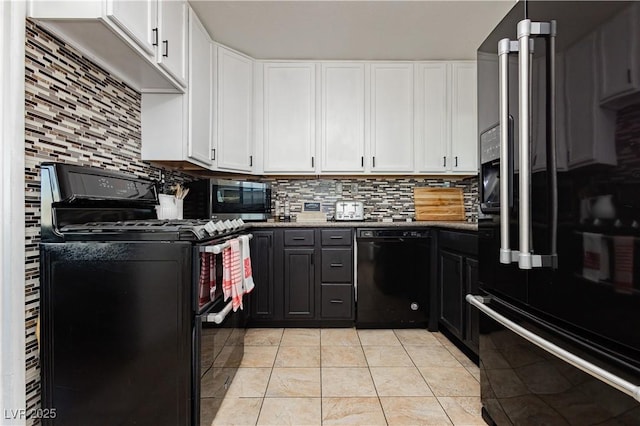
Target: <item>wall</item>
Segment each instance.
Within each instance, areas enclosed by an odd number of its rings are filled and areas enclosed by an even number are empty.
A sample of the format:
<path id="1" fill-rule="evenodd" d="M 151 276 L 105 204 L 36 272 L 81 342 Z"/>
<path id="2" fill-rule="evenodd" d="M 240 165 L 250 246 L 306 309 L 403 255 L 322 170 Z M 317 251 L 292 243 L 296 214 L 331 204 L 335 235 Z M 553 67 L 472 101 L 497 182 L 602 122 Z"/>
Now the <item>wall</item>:
<path id="1" fill-rule="evenodd" d="M 282 198 L 286 193 L 290 201 L 292 214 L 302 211 L 303 202 L 318 201 L 322 203 L 322 210 L 332 217 L 335 211 L 334 204 L 338 199 L 362 201 L 365 207 L 365 216 L 374 219 L 393 217 L 397 219 L 411 218 L 415 216 L 413 197 L 413 187 L 418 186 L 442 187 L 448 184 L 452 187 L 458 187 L 463 188 L 466 219 L 470 222 L 476 222 L 478 215 L 478 177 L 464 179 L 456 178 L 404 178 L 383 177 L 379 178 L 321 179 L 266 179 L 271 183 L 273 196 Z"/>
<path id="2" fill-rule="evenodd" d="M 25 266 L 26 270 L 25 292 L 26 298 L 26 344 L 27 410 L 39 406 L 40 374 L 35 329 L 36 321 L 39 311 L 39 237 L 40 217 L 39 164 L 45 161 L 64 162 L 124 171 L 145 177 L 159 177 L 160 170 L 141 160 L 141 95 L 122 82 L 114 78 L 90 60 L 33 22 L 26 20 L 26 85 L 25 90 L 26 114 L 25 143 L 26 165 L 25 170 L 26 210 Z M 166 172 L 167 182 L 188 179 L 187 176 Z"/>

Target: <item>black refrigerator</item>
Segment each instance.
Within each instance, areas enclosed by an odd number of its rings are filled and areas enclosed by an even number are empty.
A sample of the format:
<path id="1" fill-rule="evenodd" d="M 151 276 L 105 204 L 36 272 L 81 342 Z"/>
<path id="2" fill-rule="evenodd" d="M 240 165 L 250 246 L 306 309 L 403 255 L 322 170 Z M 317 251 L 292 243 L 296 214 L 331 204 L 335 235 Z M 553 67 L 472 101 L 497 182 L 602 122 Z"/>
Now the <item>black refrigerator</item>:
<path id="1" fill-rule="evenodd" d="M 483 416 L 490 425 L 587 425 L 640 424 L 640 184 L 640 2 L 590 1 L 519 1 L 478 48 L 478 124 L 480 153 L 479 294 L 467 296 L 467 301 L 480 311 L 480 358 Z"/>

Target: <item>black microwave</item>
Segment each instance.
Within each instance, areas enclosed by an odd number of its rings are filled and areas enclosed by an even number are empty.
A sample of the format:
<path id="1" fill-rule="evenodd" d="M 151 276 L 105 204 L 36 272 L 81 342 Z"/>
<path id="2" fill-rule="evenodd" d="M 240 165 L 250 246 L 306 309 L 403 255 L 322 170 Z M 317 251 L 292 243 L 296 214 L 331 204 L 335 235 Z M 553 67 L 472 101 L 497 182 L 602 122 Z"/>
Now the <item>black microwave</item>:
<path id="1" fill-rule="evenodd" d="M 220 220 L 241 218 L 245 221 L 265 221 L 271 217 L 271 188 L 269 184 L 258 182 L 217 179 L 205 179 L 192 182 L 188 184 L 189 192 L 184 201 L 184 218 L 195 219 L 211 218 Z"/>

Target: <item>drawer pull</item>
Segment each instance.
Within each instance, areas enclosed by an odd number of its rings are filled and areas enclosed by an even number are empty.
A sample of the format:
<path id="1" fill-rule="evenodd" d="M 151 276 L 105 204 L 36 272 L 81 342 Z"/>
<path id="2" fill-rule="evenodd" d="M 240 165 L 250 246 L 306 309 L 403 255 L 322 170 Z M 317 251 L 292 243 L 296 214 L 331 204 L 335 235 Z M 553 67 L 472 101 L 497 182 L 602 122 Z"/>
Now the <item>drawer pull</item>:
<path id="1" fill-rule="evenodd" d="M 332 263 L 331 262 L 330 267 L 343 267 L 343 264 L 341 263 Z"/>
<path id="2" fill-rule="evenodd" d="M 307 238 L 303 237 L 293 237 L 293 240 L 296 241 L 303 241 Z"/>
<path id="3" fill-rule="evenodd" d="M 339 299 L 334 299 L 330 300 L 330 303 L 335 304 L 342 304 L 344 303 L 343 300 Z"/>
<path id="4" fill-rule="evenodd" d="M 340 240 L 344 238 L 341 236 L 337 236 L 333 235 L 335 236 L 330 236 L 330 239 L 335 240 Z"/>

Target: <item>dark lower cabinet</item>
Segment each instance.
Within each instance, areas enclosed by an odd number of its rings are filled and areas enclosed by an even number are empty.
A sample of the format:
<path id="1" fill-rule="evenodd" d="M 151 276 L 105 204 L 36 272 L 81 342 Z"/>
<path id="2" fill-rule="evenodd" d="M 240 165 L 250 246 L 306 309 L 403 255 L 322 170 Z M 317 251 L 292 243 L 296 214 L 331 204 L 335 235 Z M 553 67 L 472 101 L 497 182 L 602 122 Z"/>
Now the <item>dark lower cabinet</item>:
<path id="1" fill-rule="evenodd" d="M 440 274 L 439 278 L 440 296 L 440 321 L 457 337 L 463 339 L 463 307 L 460 301 L 462 299 L 465 286 L 463 272 L 464 256 L 441 249 L 439 252 L 439 262 Z"/>
<path id="2" fill-rule="evenodd" d="M 464 305 L 467 320 L 466 325 L 467 332 L 465 337 L 472 350 L 478 353 L 479 347 L 479 310 L 474 308 L 465 301 Z M 466 290 L 463 295 L 463 300 L 467 293 L 468 294 L 478 294 L 479 261 L 476 259 L 468 257 L 465 261 Z"/>
<path id="3" fill-rule="evenodd" d="M 472 352 L 478 355 L 478 333 L 479 315 L 477 309 L 472 309 L 465 299 L 466 295 L 470 293 L 476 294 L 478 278 L 477 235 L 470 233 L 440 230 L 438 238 L 438 288 L 440 304 L 439 323 L 451 335 Z"/>
<path id="4" fill-rule="evenodd" d="M 302 318 L 311 319 L 315 317 L 315 311 L 314 307 L 315 301 L 315 267 L 314 262 L 315 248 L 284 248 L 284 319 L 298 319 Z"/>
<path id="5" fill-rule="evenodd" d="M 252 231 L 253 237 L 251 241 L 251 256 L 253 277 L 256 285 L 250 296 L 251 312 L 251 318 L 260 320 L 267 319 L 275 319 L 275 313 L 274 262 L 274 248 L 275 232 L 271 230 L 266 231 Z"/>
<path id="6" fill-rule="evenodd" d="M 273 228 L 271 229 L 256 229 L 252 231 L 251 252 L 253 275 L 256 286 L 251 295 L 251 325 L 256 326 L 332 327 L 353 326 L 355 312 L 353 279 L 354 272 L 353 229 L 293 228 Z"/>

